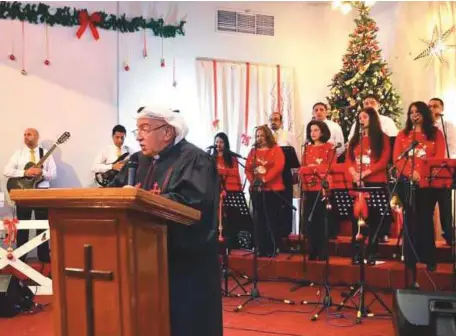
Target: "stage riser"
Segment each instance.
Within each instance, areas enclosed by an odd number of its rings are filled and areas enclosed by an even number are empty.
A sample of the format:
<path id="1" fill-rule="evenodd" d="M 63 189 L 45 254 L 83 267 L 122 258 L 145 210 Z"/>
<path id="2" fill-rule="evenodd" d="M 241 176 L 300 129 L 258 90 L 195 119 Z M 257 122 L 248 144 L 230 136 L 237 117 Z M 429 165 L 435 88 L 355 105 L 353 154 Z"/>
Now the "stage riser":
<path id="1" fill-rule="evenodd" d="M 283 254 L 274 259 L 262 258 L 258 259 L 259 278 L 263 280 L 280 278 L 289 279 L 304 279 L 318 282 L 322 282 L 325 262 L 307 262 L 304 269 L 302 258 L 297 256 L 293 256 L 288 261 L 288 255 Z M 404 288 L 404 272 L 403 263 L 396 261 L 389 261 L 384 264 L 375 266 L 370 266 L 365 268 L 366 273 L 366 282 L 373 287 L 388 290 L 400 288 Z M 359 266 L 355 266 L 351 265 L 351 259 L 335 257 L 330 260 L 330 274 L 329 279 L 332 284 L 352 284 L 359 281 Z M 452 281 L 451 264 L 439 264 L 437 272 L 428 273 L 436 285 L 438 290 L 450 290 Z M 245 252 L 236 252 L 231 253 L 229 260 L 229 265 L 234 271 L 252 276 L 252 256 L 245 256 Z M 425 266 L 420 264 L 418 267 L 418 281 L 422 289 L 427 290 L 435 290 L 425 273 Z"/>

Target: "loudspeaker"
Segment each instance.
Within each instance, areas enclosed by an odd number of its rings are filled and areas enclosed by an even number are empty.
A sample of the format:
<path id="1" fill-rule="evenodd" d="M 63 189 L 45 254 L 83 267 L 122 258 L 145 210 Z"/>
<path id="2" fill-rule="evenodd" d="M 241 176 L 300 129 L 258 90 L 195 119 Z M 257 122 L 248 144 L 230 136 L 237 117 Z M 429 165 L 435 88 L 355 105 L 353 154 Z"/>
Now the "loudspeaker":
<path id="1" fill-rule="evenodd" d="M 434 292 L 430 293 L 426 293 L 414 290 L 396 290 L 394 294 L 393 303 L 393 322 L 396 336 L 456 336 L 456 293 L 440 293 Z"/>
<path id="2" fill-rule="evenodd" d="M 10 275 L 0 275 L 0 317 L 13 317 L 22 312 L 31 310 L 35 305 L 33 301 L 34 296 L 31 290 L 20 281 L 17 277 Z"/>

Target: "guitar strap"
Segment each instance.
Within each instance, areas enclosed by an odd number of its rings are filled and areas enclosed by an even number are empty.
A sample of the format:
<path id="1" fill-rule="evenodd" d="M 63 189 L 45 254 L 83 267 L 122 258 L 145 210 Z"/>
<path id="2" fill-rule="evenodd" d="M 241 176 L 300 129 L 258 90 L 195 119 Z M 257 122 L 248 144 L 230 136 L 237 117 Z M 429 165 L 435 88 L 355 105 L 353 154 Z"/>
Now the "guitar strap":
<path id="1" fill-rule="evenodd" d="M 44 151 L 42 147 L 40 147 L 39 150 L 39 158 L 41 159 L 43 157 L 44 153 Z"/>

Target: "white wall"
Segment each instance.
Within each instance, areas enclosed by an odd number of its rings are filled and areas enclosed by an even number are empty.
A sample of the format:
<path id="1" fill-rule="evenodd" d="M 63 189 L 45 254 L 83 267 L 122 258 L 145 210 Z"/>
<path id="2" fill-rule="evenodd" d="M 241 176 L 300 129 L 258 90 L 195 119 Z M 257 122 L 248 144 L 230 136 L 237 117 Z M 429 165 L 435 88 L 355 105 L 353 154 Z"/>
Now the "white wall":
<path id="1" fill-rule="evenodd" d="M 51 66 L 46 68 L 43 63 L 45 30 L 43 25 L 25 24 L 25 61 L 28 76 L 21 75 L 22 46 L 21 22 L 0 20 L 0 111 L 2 130 L 2 149 L 0 153 L 0 165 L 1 171 L 14 151 L 23 145 L 23 130 L 28 127 L 37 128 L 41 135 L 41 141 L 47 149 L 65 130 L 71 133 L 70 140 L 57 149 L 54 155 L 58 168 L 58 178 L 52 185 L 56 187 L 86 187 L 93 181 L 90 170 L 94 157 L 101 146 L 109 143 L 112 126 L 118 121 L 117 108 L 117 69 L 116 46 L 117 34 L 113 32 L 101 31 L 101 38 L 97 43 L 87 32 L 79 41 L 75 35 L 77 28 L 51 27 L 49 31 Z M 103 9 L 116 13 L 116 3 L 92 2 L 79 2 L 77 3 L 59 3 L 58 6 L 70 5 L 90 9 Z M 6 57 L 10 53 L 13 39 L 16 47 L 16 62 L 12 62 Z M 3 178 L 2 191 L 6 190 Z"/>
<path id="2" fill-rule="evenodd" d="M 346 47 L 348 36 L 338 25 L 350 24 L 351 18 L 325 11 L 326 6 L 314 6 L 304 3 L 285 2 L 176 2 L 179 18 L 186 14 L 188 21 L 186 28 L 186 36 L 163 42 L 167 68 L 160 68 L 159 63 L 161 56 L 161 40 L 157 38 L 148 38 L 149 56 L 146 60 L 142 56 L 142 35 L 126 36 L 121 34 L 120 41 L 121 50 L 125 53 L 130 44 L 131 60 L 131 72 L 120 71 L 120 122 L 134 129 L 133 117 L 137 108 L 143 104 L 163 104 L 180 109 L 191 127 L 188 139 L 200 146 L 208 146 L 212 141 L 211 121 L 205 116 L 199 116 L 197 96 L 195 59 L 201 57 L 282 65 L 295 67 L 297 116 L 297 124 L 302 125 L 303 121 L 310 118 L 311 107 L 315 101 L 324 99 L 327 92 L 327 87 L 334 72 L 338 70 L 341 60 L 340 54 Z M 215 28 L 216 9 L 226 9 L 249 10 L 275 16 L 276 33 L 274 37 L 227 33 L 216 33 Z M 177 88 L 172 88 L 172 57 L 176 56 Z M 169 3 L 162 2 L 155 8 L 158 13 L 168 13 Z M 121 55 L 121 60 L 125 59 L 125 55 Z"/>

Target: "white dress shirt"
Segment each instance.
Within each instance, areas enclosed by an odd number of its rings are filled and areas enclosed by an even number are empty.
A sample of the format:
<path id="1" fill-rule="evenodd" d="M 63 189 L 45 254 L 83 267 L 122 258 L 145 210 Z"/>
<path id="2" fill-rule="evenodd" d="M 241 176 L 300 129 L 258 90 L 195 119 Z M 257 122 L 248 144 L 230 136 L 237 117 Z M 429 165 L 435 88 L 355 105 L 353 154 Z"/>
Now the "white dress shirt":
<path id="1" fill-rule="evenodd" d="M 443 129 L 442 119 L 440 117 L 435 123 L 434 125 L 441 131 L 444 136 L 446 135 L 446 142 L 448 145 L 449 152 L 452 159 L 456 158 L 456 128 L 454 124 L 445 119 L 444 121 L 445 131 L 445 133 Z M 447 152 L 446 143 L 445 145 L 445 151 L 447 157 Z"/>
<path id="2" fill-rule="evenodd" d="M 275 131 L 271 129 L 271 130 L 273 134 L 276 139 L 278 147 L 279 146 L 292 146 L 295 150 L 299 161 L 301 160 L 300 153 L 295 135 L 291 132 L 285 130 L 281 128 L 280 130 Z"/>
<path id="3" fill-rule="evenodd" d="M 16 151 L 10 159 L 5 167 L 3 172 L 4 176 L 9 178 L 14 177 L 23 177 L 25 172 L 24 167 L 29 162 L 31 157 L 30 148 L 24 147 L 21 149 Z M 42 172 L 44 180 L 36 186 L 39 188 L 49 188 L 50 186 L 49 181 L 54 180 L 57 176 L 57 171 L 55 162 L 51 154 L 43 164 Z M 37 164 L 40 159 L 39 149 L 38 145 L 34 150 L 34 155 Z M 47 153 L 47 149 L 43 149 L 43 156 Z"/>
<path id="4" fill-rule="evenodd" d="M 396 125 L 393 120 L 389 117 L 379 114 L 378 113 L 380 123 L 383 133 L 384 133 L 389 137 L 396 137 L 399 131 Z M 349 134 L 348 140 L 350 140 L 353 136 L 355 129 L 356 123 L 353 123 L 352 127 Z"/>
<path id="5" fill-rule="evenodd" d="M 92 167 L 92 173 L 103 173 L 111 169 L 112 169 L 113 164 L 118 158 L 118 147 L 113 144 L 111 144 L 102 149 L 97 155 L 95 159 L 94 163 Z M 123 145 L 121 148 L 121 155 L 125 153 L 130 153 L 130 150 L 128 146 Z"/>
<path id="6" fill-rule="evenodd" d="M 345 152 L 344 141 L 344 137 L 343 132 L 341 126 L 337 123 L 331 120 L 327 119 L 324 120 L 330 131 L 331 134 L 331 138 L 327 141 L 331 143 L 335 146 L 339 143 L 342 145 L 336 150 L 337 156 L 338 157 L 344 153 Z"/>

